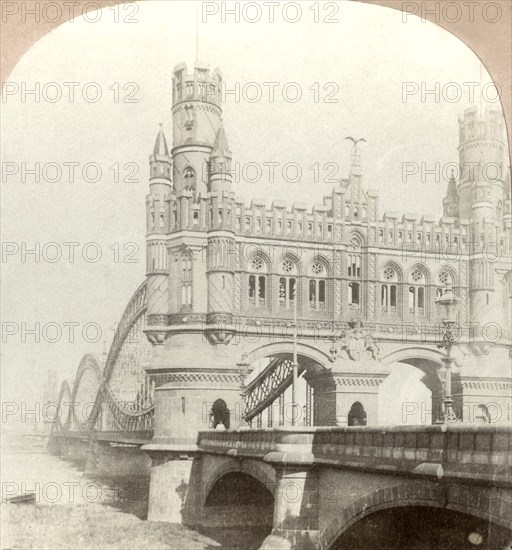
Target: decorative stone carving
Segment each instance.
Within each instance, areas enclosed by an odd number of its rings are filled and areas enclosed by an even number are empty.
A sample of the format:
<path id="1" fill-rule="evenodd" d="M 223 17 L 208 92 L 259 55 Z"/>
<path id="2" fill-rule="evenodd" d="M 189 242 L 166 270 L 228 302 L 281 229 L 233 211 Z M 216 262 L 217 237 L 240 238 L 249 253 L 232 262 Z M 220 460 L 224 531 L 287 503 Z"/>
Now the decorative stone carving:
<path id="1" fill-rule="evenodd" d="M 349 359 L 357 361 L 367 358 L 378 361 L 380 358 L 380 349 L 378 345 L 373 339 L 372 335 L 362 330 L 362 321 L 354 319 L 349 323 L 350 329 L 341 333 L 341 337 L 334 340 L 329 351 L 331 363 L 335 361 L 342 356 L 340 352 L 344 351 Z"/>

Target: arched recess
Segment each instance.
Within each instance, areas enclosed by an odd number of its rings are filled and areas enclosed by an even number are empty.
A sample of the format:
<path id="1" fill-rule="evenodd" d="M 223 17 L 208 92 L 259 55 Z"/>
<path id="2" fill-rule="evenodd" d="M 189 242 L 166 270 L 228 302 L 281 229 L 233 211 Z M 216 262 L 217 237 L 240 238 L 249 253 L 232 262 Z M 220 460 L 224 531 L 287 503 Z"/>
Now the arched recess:
<path id="1" fill-rule="evenodd" d="M 394 387 L 395 391 L 400 389 L 404 384 L 411 383 L 409 379 L 394 379 L 394 373 L 397 364 L 409 365 L 423 374 L 416 380 L 425 386 L 431 394 L 430 396 L 418 401 L 411 390 L 410 396 L 405 399 L 395 399 L 393 404 L 400 407 L 400 424 L 423 424 L 430 419 L 433 424 L 441 418 L 442 406 L 441 383 L 438 376 L 439 368 L 443 366 L 443 359 L 445 353 L 436 349 L 420 346 L 397 350 L 382 358 L 383 363 L 390 369 L 390 375 L 380 388 L 380 395 L 383 400 L 387 386 Z M 456 374 L 453 373 L 453 395 L 456 396 L 461 393 L 460 383 Z M 399 378 L 399 373 L 395 376 Z"/>
<path id="2" fill-rule="evenodd" d="M 332 520 L 320 531 L 320 547 L 333 550 L 338 548 L 337 543 L 348 530 L 358 522 L 378 512 L 408 507 L 412 508 L 421 507 L 457 512 L 487 522 L 492 522 L 505 533 L 512 527 L 510 519 L 500 515 L 494 515 L 489 511 L 493 509 L 497 510 L 506 505 L 507 499 L 506 495 L 488 491 L 484 487 L 474 485 L 463 487 L 456 485 L 443 485 L 425 480 L 419 481 L 411 481 L 392 484 L 361 496 L 355 501 L 345 502 Z"/>

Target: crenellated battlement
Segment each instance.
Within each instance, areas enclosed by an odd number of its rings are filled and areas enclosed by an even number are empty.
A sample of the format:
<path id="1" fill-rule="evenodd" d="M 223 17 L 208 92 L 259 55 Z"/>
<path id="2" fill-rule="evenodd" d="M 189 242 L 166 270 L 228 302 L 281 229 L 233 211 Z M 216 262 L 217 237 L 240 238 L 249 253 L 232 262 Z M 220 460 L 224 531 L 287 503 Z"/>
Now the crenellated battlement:
<path id="1" fill-rule="evenodd" d="M 173 107 L 183 102 L 192 101 L 199 101 L 212 104 L 220 108 L 221 104 L 220 88 L 222 80 L 222 76 L 221 71 L 217 68 L 212 72 L 210 72 L 209 64 L 196 62 L 193 68 L 193 72 L 189 74 L 187 65 L 184 63 L 178 64 L 173 71 Z"/>

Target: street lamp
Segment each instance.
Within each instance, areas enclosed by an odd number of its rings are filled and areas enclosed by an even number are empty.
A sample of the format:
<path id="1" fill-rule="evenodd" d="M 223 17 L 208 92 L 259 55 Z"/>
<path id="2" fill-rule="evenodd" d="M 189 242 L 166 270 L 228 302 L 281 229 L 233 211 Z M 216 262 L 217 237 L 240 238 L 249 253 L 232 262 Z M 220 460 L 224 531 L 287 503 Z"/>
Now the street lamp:
<path id="1" fill-rule="evenodd" d="M 247 354 L 244 353 L 240 362 L 237 363 L 239 371 L 240 379 L 240 388 L 241 392 L 240 395 L 242 398 L 242 406 L 240 427 L 247 426 L 247 423 L 245 419 L 246 405 L 246 390 L 245 381 L 248 375 L 249 371 L 250 364 L 247 360 Z"/>
<path id="2" fill-rule="evenodd" d="M 438 375 L 443 387 L 443 404 L 442 419 L 443 423 L 459 421 L 453 409 L 453 403 L 451 383 L 452 367 L 454 360 L 451 355 L 453 344 L 457 341 L 454 332 L 454 327 L 456 323 L 457 315 L 460 306 L 461 300 L 453 294 L 449 287 L 435 302 L 443 324 L 443 341 L 438 347 L 447 349 L 446 357 L 443 357 L 444 366 L 439 369 Z"/>

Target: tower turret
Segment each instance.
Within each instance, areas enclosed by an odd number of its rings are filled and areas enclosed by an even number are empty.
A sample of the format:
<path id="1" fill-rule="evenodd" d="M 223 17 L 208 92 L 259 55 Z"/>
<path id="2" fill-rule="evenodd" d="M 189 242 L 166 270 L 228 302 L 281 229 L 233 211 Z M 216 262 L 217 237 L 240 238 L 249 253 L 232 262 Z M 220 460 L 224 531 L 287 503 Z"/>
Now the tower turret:
<path id="1" fill-rule="evenodd" d="M 157 315 L 166 314 L 168 307 L 167 303 L 168 269 L 168 255 L 166 245 L 166 236 L 169 231 L 169 202 L 172 189 L 172 181 L 171 176 L 172 164 L 166 140 L 161 123 L 150 160 L 150 168 L 149 193 L 146 198 L 147 218 L 146 252 L 147 264 L 147 285 L 148 315 Z"/>
<path id="2" fill-rule="evenodd" d="M 232 181 L 231 164 L 232 158 L 232 154 L 229 148 L 226 134 L 223 125 L 218 130 L 215 140 L 209 163 L 210 172 L 209 181 L 209 191 L 221 193 L 231 191 Z"/>
<path id="3" fill-rule="evenodd" d="M 443 216 L 448 217 L 459 217 L 459 198 L 457 189 L 457 185 L 453 170 L 449 181 L 446 195 L 443 201 Z"/>
<path id="4" fill-rule="evenodd" d="M 221 107 L 220 88 L 222 80 L 220 71 L 216 68 L 211 74 L 208 65 L 196 63 L 192 74 L 187 74 L 187 66 L 183 63 L 174 68 L 173 87 L 173 147 L 172 151 L 173 161 L 173 182 L 177 193 L 186 188 L 194 190 L 196 195 L 200 193 L 206 194 L 208 182 L 208 164 L 216 136 L 221 124 Z"/>

